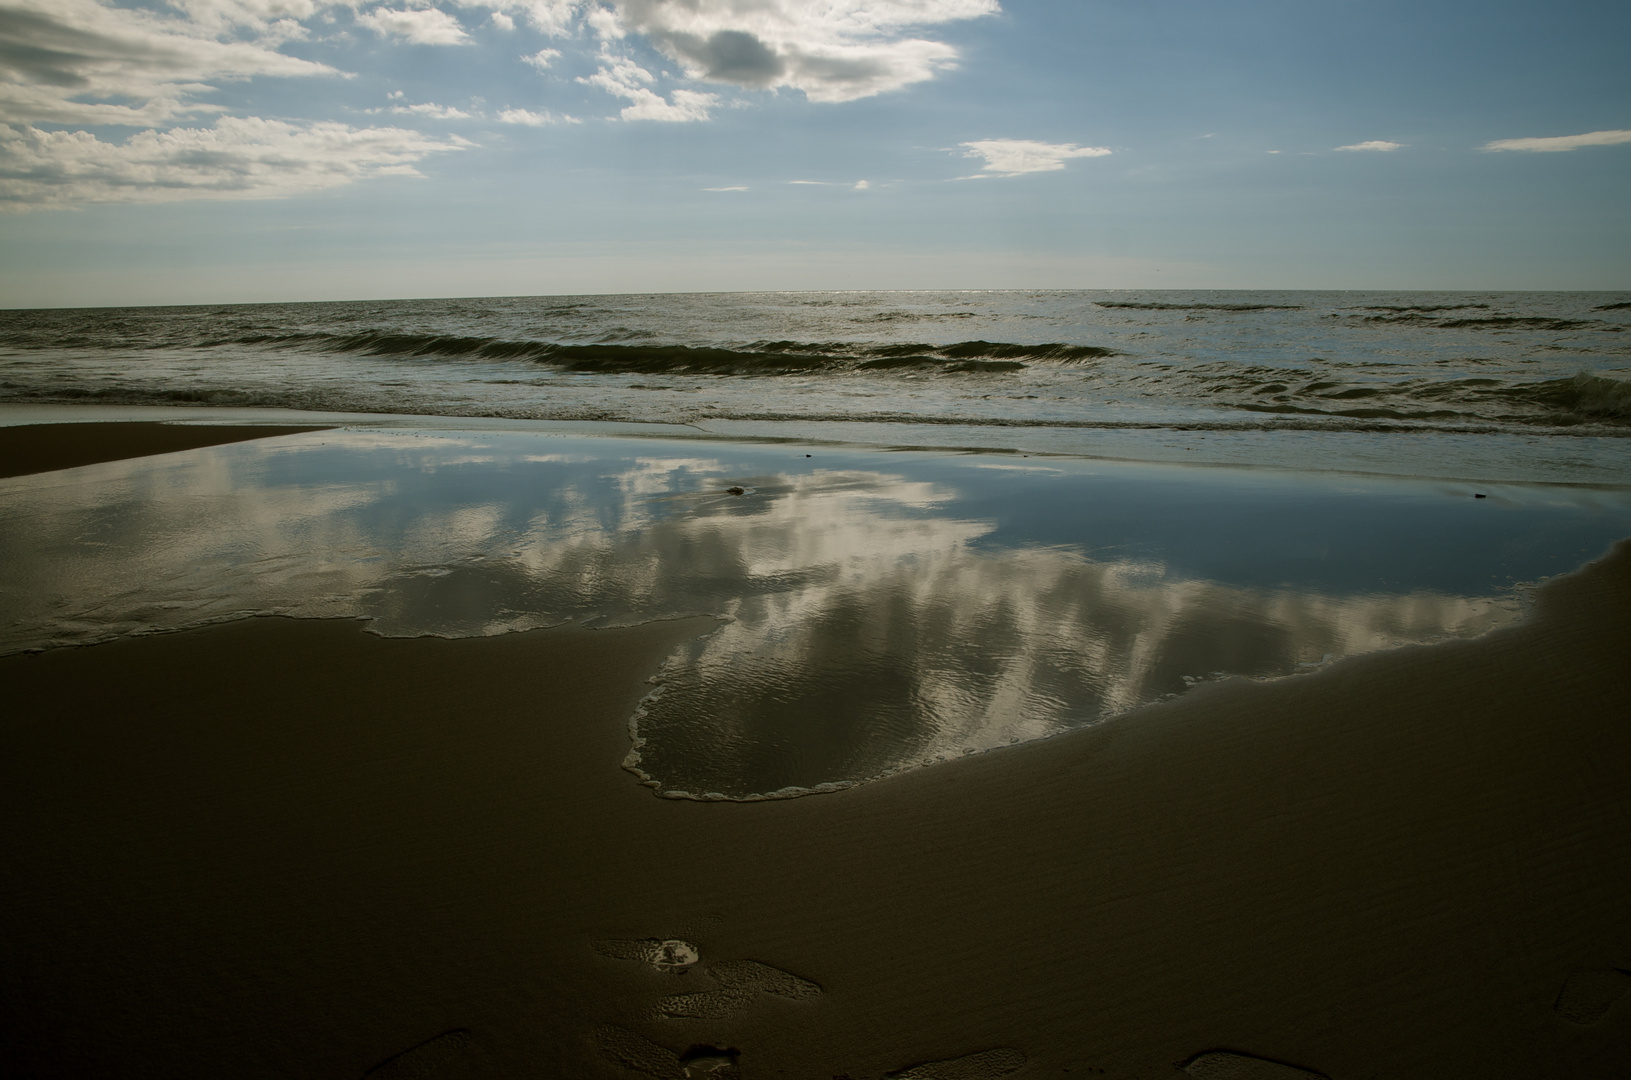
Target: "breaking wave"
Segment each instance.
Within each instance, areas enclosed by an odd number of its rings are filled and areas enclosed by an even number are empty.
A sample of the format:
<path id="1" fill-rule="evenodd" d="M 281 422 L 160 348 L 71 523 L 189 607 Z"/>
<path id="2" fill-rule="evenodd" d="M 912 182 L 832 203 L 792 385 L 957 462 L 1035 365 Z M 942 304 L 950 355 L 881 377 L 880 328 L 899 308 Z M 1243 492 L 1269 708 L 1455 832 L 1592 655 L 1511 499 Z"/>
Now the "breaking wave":
<path id="1" fill-rule="evenodd" d="M 1581 372 L 1569 379 L 1555 380 L 1537 384 L 1529 391 L 1529 396 L 1537 403 L 1557 409 L 1564 414 L 1564 423 L 1571 417 L 1631 422 L 1631 381 L 1603 377 Z"/>
<path id="2" fill-rule="evenodd" d="M 1364 421 L 1440 425 L 1490 423 L 1567 428 L 1587 423 L 1614 426 L 1631 423 L 1631 382 L 1582 372 L 1569 377 L 1535 381 L 1521 381 L 1474 377 L 1431 378 L 1423 377 L 1358 382 L 1314 376 L 1313 372 L 1252 366 L 1210 365 L 1185 373 L 1196 394 L 1247 412 Z"/>
<path id="3" fill-rule="evenodd" d="M 1489 305 L 1484 303 L 1464 303 L 1460 304 L 1416 305 L 1371 305 L 1362 307 L 1357 310 L 1397 313 L 1431 313 L 1447 311 L 1474 309 L 1488 310 Z"/>
<path id="4" fill-rule="evenodd" d="M 1264 303 L 1183 303 L 1161 302 L 1109 301 L 1095 301 L 1094 305 L 1101 308 L 1159 311 L 1183 311 L 1194 310 L 1240 312 L 1283 310 L 1303 310 L 1303 305 L 1272 304 Z"/>
<path id="5" fill-rule="evenodd" d="M 1014 371 L 1033 363 L 1077 364 L 1118 354 L 1105 347 L 1057 343 L 1023 344 L 975 340 L 940 345 L 916 343 L 886 344 L 834 342 L 760 341 L 738 346 L 695 346 L 675 344 L 574 343 L 447 335 L 426 335 L 371 331 L 350 335 L 308 334 L 282 335 L 252 334 L 208 345 L 277 346 L 378 356 L 534 361 L 572 372 L 601 373 L 770 375 L 774 374 L 913 369 L 953 373 Z"/>
<path id="6" fill-rule="evenodd" d="M 1359 310 L 1383 312 L 1363 317 L 1364 321 L 1374 323 L 1408 323 L 1430 328 L 1511 331 L 1567 331 L 1586 330 L 1616 333 L 1622 330 L 1622 326 L 1599 319 L 1581 319 L 1534 316 L 1509 316 L 1501 315 L 1442 318 L 1436 313 L 1464 308 L 1482 308 L 1488 305 L 1457 305 L 1436 307 L 1368 307 Z"/>

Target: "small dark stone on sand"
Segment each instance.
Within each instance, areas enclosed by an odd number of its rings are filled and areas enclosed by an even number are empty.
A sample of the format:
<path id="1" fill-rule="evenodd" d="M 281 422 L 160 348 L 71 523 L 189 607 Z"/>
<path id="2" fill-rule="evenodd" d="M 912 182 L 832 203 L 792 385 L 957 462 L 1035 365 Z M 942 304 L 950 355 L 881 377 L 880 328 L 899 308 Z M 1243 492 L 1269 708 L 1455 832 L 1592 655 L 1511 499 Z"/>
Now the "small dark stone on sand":
<path id="1" fill-rule="evenodd" d="M 1474 496 L 1475 499 L 1481 499 L 1486 498 L 1486 495 L 1482 493 L 1475 493 Z"/>
<path id="2" fill-rule="evenodd" d="M 745 489 L 738 486 L 734 486 L 727 489 L 727 493 L 737 497 L 745 494 Z"/>

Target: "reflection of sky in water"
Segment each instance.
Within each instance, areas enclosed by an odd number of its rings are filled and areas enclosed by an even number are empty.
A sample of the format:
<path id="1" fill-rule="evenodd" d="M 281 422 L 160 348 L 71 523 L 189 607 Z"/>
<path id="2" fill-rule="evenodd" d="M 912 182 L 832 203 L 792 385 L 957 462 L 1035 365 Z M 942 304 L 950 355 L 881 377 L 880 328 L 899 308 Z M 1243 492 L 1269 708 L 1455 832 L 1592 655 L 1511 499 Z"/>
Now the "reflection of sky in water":
<path id="1" fill-rule="evenodd" d="M 606 625 L 688 614 L 722 616 L 720 629 L 677 650 L 636 720 L 639 745 L 629 764 L 667 792 L 751 794 L 859 780 L 918 762 L 1044 736 L 1162 697 L 1217 673 L 1274 677 L 1330 656 L 1484 630 L 1516 616 L 1514 584 L 1570 569 L 1631 531 L 1631 498 L 1624 493 L 1500 487 L 1480 501 L 1453 485 L 985 456 L 868 453 L 786 446 L 573 438 L 511 433 L 373 433 L 315 433 L 0 482 L 0 650 L 86 641 L 256 612 L 367 617 L 380 634 L 480 635 L 571 622 Z"/>

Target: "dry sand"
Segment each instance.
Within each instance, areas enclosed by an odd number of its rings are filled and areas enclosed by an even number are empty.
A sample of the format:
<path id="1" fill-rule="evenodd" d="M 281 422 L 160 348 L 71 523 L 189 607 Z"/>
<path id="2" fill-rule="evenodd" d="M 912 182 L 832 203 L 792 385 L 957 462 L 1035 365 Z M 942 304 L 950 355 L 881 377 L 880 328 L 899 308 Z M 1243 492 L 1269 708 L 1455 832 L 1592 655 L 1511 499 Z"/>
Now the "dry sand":
<path id="1" fill-rule="evenodd" d="M 626 720 L 669 648 L 710 625 L 699 620 L 615 630 L 540 631 L 481 640 L 381 640 L 354 623 L 258 619 L 197 631 L 0 659 L 7 708 L 0 724 L 0 977 L 5 1013 L 0 1071 L 17 1076 L 590 1077 L 675 1080 L 720 1065 L 746 1078 L 874 1078 L 926 1062 L 981 1056 L 908 1074 L 908 1080 L 1111 1077 L 1296 1076 L 1273 1060 L 1343 1080 L 1376 1077 L 1621 1077 L 1631 1060 L 1631 721 L 1624 678 L 1631 649 L 1631 544 L 1541 589 L 1530 620 L 1481 639 L 1368 655 L 1278 683 L 1223 682 L 1082 732 L 915 771 L 837 794 L 747 805 L 659 800 L 617 767 L 627 748 Z M 701 959 L 670 970 L 640 960 L 646 938 L 694 943 Z"/>

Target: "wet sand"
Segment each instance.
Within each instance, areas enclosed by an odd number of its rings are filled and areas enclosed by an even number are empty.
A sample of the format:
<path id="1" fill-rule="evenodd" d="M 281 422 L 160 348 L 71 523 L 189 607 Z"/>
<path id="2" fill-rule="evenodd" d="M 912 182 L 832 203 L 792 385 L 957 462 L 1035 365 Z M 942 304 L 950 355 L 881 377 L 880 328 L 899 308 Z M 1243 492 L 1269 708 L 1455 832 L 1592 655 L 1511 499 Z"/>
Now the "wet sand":
<path id="1" fill-rule="evenodd" d="M 185 425 L 154 422 L 100 421 L 0 426 L 0 478 L 33 474 L 140 456 L 145 456 L 321 429 L 323 427 L 283 425 Z"/>
<path id="2" fill-rule="evenodd" d="M 1093 729 L 914 771 L 832 795 L 750 804 L 658 800 L 620 769 L 629 715 L 668 650 L 712 625 L 702 619 L 613 630 L 546 630 L 486 639 L 377 639 L 353 621 L 263 619 L 0 661 L 10 707 L 0 725 L 0 886 L 5 1072 L 21 1076 L 514 1076 L 683 1077 L 732 1060 L 740 1077 L 866 1078 L 977 1053 L 959 1065 L 913 1071 L 909 1078 L 1128 1076 L 1295 1076 L 1289 1065 L 1336 1078 L 1386 1076 L 1619 1077 L 1630 1059 L 1631 735 L 1623 671 L 1631 646 L 1631 544 L 1541 591 L 1528 621 L 1479 639 L 1366 655 L 1278 683 L 1216 683 Z M 666 970 L 642 961 L 644 938 L 694 943 L 698 962 Z"/>

